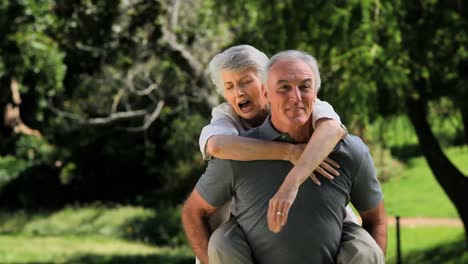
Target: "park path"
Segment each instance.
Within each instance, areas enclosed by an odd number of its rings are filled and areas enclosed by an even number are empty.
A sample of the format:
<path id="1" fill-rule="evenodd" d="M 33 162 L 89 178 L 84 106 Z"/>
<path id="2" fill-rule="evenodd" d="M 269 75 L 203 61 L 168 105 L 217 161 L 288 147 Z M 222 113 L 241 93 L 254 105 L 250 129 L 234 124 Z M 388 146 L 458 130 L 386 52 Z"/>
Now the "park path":
<path id="1" fill-rule="evenodd" d="M 436 218 L 416 217 L 412 217 L 406 218 L 402 217 L 401 219 L 400 217 L 400 225 L 403 226 L 411 227 L 416 226 L 442 226 L 457 227 L 461 227 L 464 225 L 463 224 L 461 220 L 456 218 Z M 396 223 L 396 218 L 394 217 L 389 217 L 387 218 L 389 226 L 390 225 L 395 225 Z"/>

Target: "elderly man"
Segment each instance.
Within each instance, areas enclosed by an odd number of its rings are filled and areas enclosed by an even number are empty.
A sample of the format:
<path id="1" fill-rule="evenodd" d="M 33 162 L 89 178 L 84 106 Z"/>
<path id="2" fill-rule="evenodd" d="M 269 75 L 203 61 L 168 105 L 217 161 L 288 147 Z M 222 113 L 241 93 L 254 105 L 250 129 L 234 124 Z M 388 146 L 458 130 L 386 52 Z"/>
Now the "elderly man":
<path id="1" fill-rule="evenodd" d="M 235 242 L 235 253 L 242 255 L 237 259 L 252 258 L 259 263 L 334 263 L 339 249 L 346 206 L 350 200 L 359 211 L 363 221 L 363 225 L 384 251 L 386 246 L 386 222 L 382 195 L 368 149 L 358 137 L 348 136 L 337 145 L 331 157 L 341 164 L 340 176 L 331 181 L 322 179 L 322 185 L 318 186 L 311 181 L 285 178 L 292 166 L 288 161 L 252 161 L 246 162 L 215 159 L 211 160 L 205 173 L 200 179 L 185 205 L 182 216 L 185 230 L 195 253 L 203 263 L 207 263 L 208 241 L 210 234 L 207 224 L 207 219 L 218 207 L 233 198 L 233 216 L 236 220 L 232 226 L 233 232 L 240 232 L 239 237 L 245 236 L 244 243 Z M 294 51 L 286 51 L 275 55 L 268 64 L 266 81 L 271 108 L 271 116 L 260 126 L 248 132 L 244 136 L 260 139 L 301 143 L 307 142 L 313 133 L 310 119 L 320 77 L 315 59 L 309 55 Z M 267 216 L 269 200 L 277 191 L 283 182 L 287 185 L 302 184 L 293 203 L 281 202 L 277 203 Z M 279 227 L 274 225 L 280 223 Z"/>

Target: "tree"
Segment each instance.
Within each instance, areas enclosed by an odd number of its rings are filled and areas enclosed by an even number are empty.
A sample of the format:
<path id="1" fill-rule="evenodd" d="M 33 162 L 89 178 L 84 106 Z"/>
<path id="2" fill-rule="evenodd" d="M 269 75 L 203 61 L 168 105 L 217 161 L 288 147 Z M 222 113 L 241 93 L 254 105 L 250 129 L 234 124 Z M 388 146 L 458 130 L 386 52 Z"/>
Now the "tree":
<path id="1" fill-rule="evenodd" d="M 23 123 L 43 134 L 43 145 L 16 133 L 10 128 L 2 127 L 1 144 L 10 148 L 2 148 L 3 155 L 10 154 L 28 161 L 27 152 L 38 153 L 38 148 L 54 150 L 44 159 L 31 155 L 32 159 L 41 161 L 28 169 L 38 171 L 20 174 L 22 178 L 32 174 L 51 178 L 63 186 L 71 199 L 80 201 L 107 200 L 135 201 L 140 194 L 154 190 L 178 189 L 185 188 L 194 178 L 187 175 L 199 174 L 202 163 L 196 140 L 210 108 L 218 100 L 206 77 L 204 65 L 218 47 L 230 40 L 221 33 L 223 24 L 210 23 L 212 1 L 147 0 L 127 1 L 38 1 L 23 0 L 14 2 L 2 1 L 0 8 L 0 31 L 5 38 L 0 39 L 0 79 L 3 87 L 9 87 L 13 80 L 17 80 L 22 101 L 20 113 Z M 17 184 L 27 184 L 28 180 L 19 180 L 6 186 L 1 195 L 9 197 L 21 187 L 11 187 Z M 1 89 L 0 96 L 2 105 L 12 101 L 10 89 Z M 179 200 L 184 197 L 168 195 L 168 199 Z M 31 199 L 38 205 L 42 201 Z"/>
<path id="2" fill-rule="evenodd" d="M 468 205 L 466 201 L 466 190 L 468 190 L 468 179 L 448 158 L 443 152 L 439 142 L 432 132 L 428 118 L 428 103 L 444 97 L 452 101 L 462 113 L 465 136 L 465 141 L 468 129 L 466 118 L 466 104 L 465 99 L 468 95 L 468 76 L 463 67 L 467 65 L 468 55 L 466 48 L 468 41 L 468 36 L 466 30 L 468 26 L 468 16 L 466 4 L 456 1 L 433 1 L 429 2 L 419 1 L 403 2 L 399 7 L 400 29 L 402 33 L 402 50 L 408 55 L 408 63 L 404 65 L 410 70 L 408 84 L 412 91 L 405 96 L 406 110 L 418 136 L 421 149 L 434 175 L 455 206 L 464 224 L 465 230 L 465 239 L 468 243 Z"/>

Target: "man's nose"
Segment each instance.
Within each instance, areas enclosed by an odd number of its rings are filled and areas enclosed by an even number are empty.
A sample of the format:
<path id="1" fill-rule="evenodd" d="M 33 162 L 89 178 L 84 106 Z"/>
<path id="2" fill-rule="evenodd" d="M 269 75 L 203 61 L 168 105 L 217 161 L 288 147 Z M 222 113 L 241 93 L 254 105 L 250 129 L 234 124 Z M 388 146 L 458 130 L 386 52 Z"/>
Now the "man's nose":
<path id="1" fill-rule="evenodd" d="M 291 89 L 290 95 L 290 99 L 296 102 L 301 101 L 302 99 L 301 93 L 298 87 L 293 87 L 295 88 Z"/>

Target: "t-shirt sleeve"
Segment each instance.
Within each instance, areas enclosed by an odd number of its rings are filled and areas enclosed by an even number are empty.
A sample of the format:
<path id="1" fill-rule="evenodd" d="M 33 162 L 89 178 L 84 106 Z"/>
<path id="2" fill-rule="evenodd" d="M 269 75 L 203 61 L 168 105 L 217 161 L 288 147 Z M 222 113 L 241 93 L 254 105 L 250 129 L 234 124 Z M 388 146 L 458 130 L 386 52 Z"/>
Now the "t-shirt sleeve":
<path id="1" fill-rule="evenodd" d="M 199 144 L 200 150 L 205 160 L 208 160 L 212 157 L 206 151 L 206 145 L 209 138 L 215 135 L 239 135 L 239 132 L 237 128 L 235 123 L 228 115 L 218 111 L 212 111 L 212 118 L 210 124 L 209 124 L 203 128 L 199 138 Z"/>
<path id="2" fill-rule="evenodd" d="M 200 178 L 197 183 L 195 187 L 196 190 L 207 203 L 215 207 L 221 206 L 232 198 L 233 192 L 233 173 L 231 165 L 231 161 L 214 158 L 209 161 L 207 168 L 205 172 Z"/>
<path id="3" fill-rule="evenodd" d="M 314 129 L 315 129 L 316 123 L 319 119 L 326 118 L 335 120 L 339 122 L 343 128 L 347 132 L 346 128 L 341 122 L 341 120 L 339 116 L 328 102 L 324 101 L 322 101 L 317 98 L 317 99 L 313 106 L 312 119 L 312 124 Z"/>
<path id="4" fill-rule="evenodd" d="M 359 167 L 356 175 L 356 179 L 353 184 L 351 192 L 351 201 L 357 210 L 361 211 L 365 211 L 374 208 L 383 198 L 383 194 L 380 185 L 378 181 L 376 172 L 373 160 L 369 152 L 366 151 Z"/>

